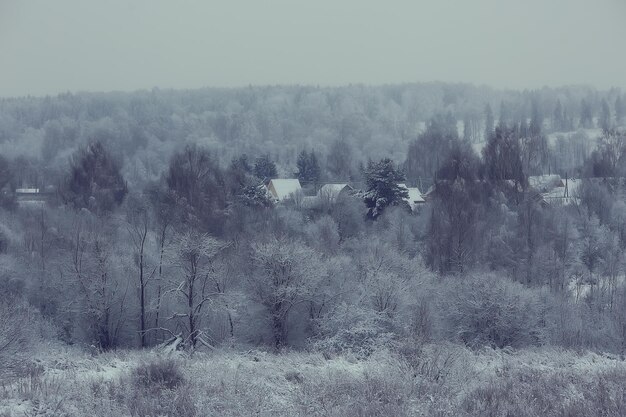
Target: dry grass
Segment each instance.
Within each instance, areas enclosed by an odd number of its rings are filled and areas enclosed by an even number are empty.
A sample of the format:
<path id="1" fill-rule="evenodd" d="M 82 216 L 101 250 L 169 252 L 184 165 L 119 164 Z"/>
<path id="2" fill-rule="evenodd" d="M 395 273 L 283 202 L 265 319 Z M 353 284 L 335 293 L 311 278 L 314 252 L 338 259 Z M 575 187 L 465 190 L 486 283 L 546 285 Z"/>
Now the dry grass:
<path id="1" fill-rule="evenodd" d="M 172 358 L 145 352 L 123 352 L 91 358 L 87 356 L 75 358 L 76 367 L 68 367 L 62 358 L 43 362 L 45 370 L 4 384 L 0 389 L 0 416 L 66 416 L 71 417 L 130 416 L 363 416 L 600 416 L 626 416 L 626 363 L 594 354 L 579 354 L 569 351 L 540 349 L 512 352 L 493 350 L 474 352 L 457 345 L 427 345 L 403 355 L 383 351 L 375 353 L 365 360 L 356 360 L 341 356 L 327 358 L 316 353 L 288 353 L 277 355 L 261 352 L 220 352 Z"/>

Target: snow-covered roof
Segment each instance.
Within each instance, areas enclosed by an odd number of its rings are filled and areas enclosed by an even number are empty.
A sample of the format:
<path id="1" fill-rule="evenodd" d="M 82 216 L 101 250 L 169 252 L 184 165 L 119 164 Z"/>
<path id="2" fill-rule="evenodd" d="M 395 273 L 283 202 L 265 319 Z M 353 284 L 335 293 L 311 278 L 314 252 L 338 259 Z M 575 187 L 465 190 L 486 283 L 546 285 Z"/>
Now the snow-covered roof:
<path id="1" fill-rule="evenodd" d="M 353 189 L 349 184 L 345 183 L 337 183 L 335 184 L 326 184 L 321 187 L 317 194 L 318 197 L 324 197 L 329 199 L 333 201 L 337 198 L 342 191 L 347 190 L 351 191 Z"/>
<path id="2" fill-rule="evenodd" d="M 416 205 L 426 202 L 422 195 L 421 191 L 416 187 L 408 187 L 402 183 L 397 185 L 401 188 L 405 188 L 408 192 L 408 197 L 404 200 L 410 205 L 411 209 L 414 209 Z"/>
<path id="3" fill-rule="evenodd" d="M 35 194 L 39 193 L 39 188 L 19 188 L 15 190 L 16 193 L 21 194 Z"/>
<path id="4" fill-rule="evenodd" d="M 557 187 L 563 187 L 564 185 L 563 181 L 559 175 L 543 175 L 539 176 L 529 176 L 528 179 L 530 187 L 535 189 L 541 192 L 547 192 Z"/>
<path id="5" fill-rule="evenodd" d="M 272 179 L 267 186 L 269 191 L 273 197 L 279 201 L 281 201 L 287 198 L 294 193 L 301 190 L 301 186 L 298 179 Z"/>
<path id="6" fill-rule="evenodd" d="M 579 179 L 568 179 L 566 183 L 568 188 L 562 187 L 556 187 L 542 194 L 544 201 L 552 205 L 572 205 L 579 202 L 579 189 L 583 181 Z M 565 185 L 565 180 L 563 180 L 563 181 Z"/>

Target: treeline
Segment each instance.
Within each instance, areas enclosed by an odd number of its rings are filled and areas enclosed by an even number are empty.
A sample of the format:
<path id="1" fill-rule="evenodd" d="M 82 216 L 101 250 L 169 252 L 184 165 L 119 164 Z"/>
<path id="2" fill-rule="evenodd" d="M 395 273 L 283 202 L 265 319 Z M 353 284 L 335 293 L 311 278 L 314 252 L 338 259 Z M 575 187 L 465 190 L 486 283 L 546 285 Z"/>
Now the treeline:
<path id="1" fill-rule="evenodd" d="M 275 161 L 280 175 L 289 176 L 294 170 L 299 152 L 315 150 L 319 159 L 323 180 L 353 180 L 369 158 L 389 157 L 397 161 L 403 161 L 411 142 L 433 116 L 446 113 L 457 122 L 455 126 L 463 138 L 471 143 L 485 141 L 496 126 L 521 125 L 522 130 L 541 127 L 544 132 L 566 132 L 581 128 L 608 128 L 623 121 L 625 111 L 624 96 L 619 90 L 599 91 L 586 87 L 547 88 L 533 91 L 504 91 L 464 84 L 427 83 L 375 87 L 353 86 L 336 88 L 294 87 L 251 87 L 243 89 L 209 89 L 185 91 L 153 90 L 133 93 L 65 94 L 53 97 L 0 99 L 0 145 L 5 156 L 19 160 L 14 167 L 17 186 L 33 185 L 44 186 L 61 175 L 70 155 L 92 141 L 106 142 L 115 158 L 120 160 L 125 178 L 130 184 L 141 187 L 157 178 L 175 151 L 184 143 L 195 143 L 209 148 L 222 161 L 229 161 L 242 153 L 253 155 L 267 154 Z"/>
<path id="2" fill-rule="evenodd" d="M 162 147 L 173 146 L 166 162 L 155 167 L 154 179 L 130 182 L 126 146 L 97 135 L 70 153 L 66 164 L 58 166 L 56 191 L 47 205 L 29 207 L 16 201 L 11 185 L 20 174 L 20 159 L 1 158 L 0 170 L 3 204 L 0 221 L 0 295 L 4 320 L 19 321 L 37 314 L 64 342 L 83 344 L 106 350 L 122 346 L 147 347 L 169 340 L 183 340 L 181 345 L 190 349 L 221 344 L 264 344 L 275 347 L 306 347 L 332 352 L 349 350 L 364 355 L 382 346 L 410 349 L 421 343 L 447 340 L 472 346 L 513 347 L 549 344 L 574 348 L 588 348 L 623 353 L 626 346 L 626 288 L 624 284 L 626 236 L 625 172 L 626 136 L 618 129 L 606 129 L 595 147 L 569 161 L 584 178 L 575 196 L 559 207 L 547 204 L 529 182 L 529 175 L 551 169 L 558 154 L 549 143 L 537 113 L 526 122 L 496 123 L 479 155 L 471 142 L 460 136 L 453 115 L 434 115 L 421 133 L 409 139 L 409 151 L 395 160 L 380 156 L 360 160 L 350 149 L 337 161 L 350 168 L 357 191 L 312 207 L 295 198 L 278 205 L 269 199 L 263 184 L 287 166 L 264 147 L 252 152 L 233 141 L 230 159 L 202 140 L 191 143 L 158 140 Z M 315 186 L 328 179 L 339 180 L 344 176 L 331 175 L 316 148 L 297 151 L 289 174 Z M 426 204 L 413 213 L 406 202 L 407 192 L 397 183 L 431 178 Z M 22 327 L 11 325 L 5 348 L 20 349 Z M 46 166 L 30 166 L 44 179 Z M 15 307 L 16 300 L 26 300 L 26 307 Z M 346 137 L 357 131 L 346 127 Z"/>

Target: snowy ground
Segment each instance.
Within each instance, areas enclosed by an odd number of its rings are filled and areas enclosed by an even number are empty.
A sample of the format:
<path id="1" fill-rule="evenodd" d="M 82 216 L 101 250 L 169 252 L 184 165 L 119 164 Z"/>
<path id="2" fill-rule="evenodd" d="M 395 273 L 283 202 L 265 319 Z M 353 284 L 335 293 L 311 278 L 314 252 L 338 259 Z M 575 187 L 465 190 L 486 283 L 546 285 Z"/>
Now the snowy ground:
<path id="1" fill-rule="evenodd" d="M 42 371 L 38 374 L 0 383 L 0 416 L 181 416 L 372 416 L 376 415 L 413 416 L 443 416 L 504 415 L 526 416 L 579 415 L 625 415 L 626 401 L 623 387 L 626 382 L 626 363 L 617 358 L 589 353 L 578 353 L 547 348 L 514 352 L 488 350 L 473 352 L 456 345 L 427 345 L 400 355 L 382 351 L 362 361 L 349 356 L 330 357 L 315 353 L 288 353 L 277 355 L 260 351 L 197 353 L 192 357 L 176 353 L 173 360 L 183 375 L 184 383 L 172 389 L 138 384 L 134 378 L 135 370 L 147 363 L 168 360 L 153 352 L 116 352 L 93 357 L 75 350 L 61 350 L 35 358 Z"/>

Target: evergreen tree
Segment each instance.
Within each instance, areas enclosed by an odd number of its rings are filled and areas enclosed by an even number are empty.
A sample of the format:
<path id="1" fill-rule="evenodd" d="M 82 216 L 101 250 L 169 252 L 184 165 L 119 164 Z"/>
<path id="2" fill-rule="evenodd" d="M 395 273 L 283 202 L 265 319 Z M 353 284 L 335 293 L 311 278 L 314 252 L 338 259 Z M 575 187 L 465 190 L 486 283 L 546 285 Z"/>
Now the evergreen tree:
<path id="1" fill-rule="evenodd" d="M 255 159 L 254 172 L 255 176 L 264 181 L 277 177 L 277 169 L 275 163 L 270 159 L 269 155 L 264 155 L 259 157 Z"/>
<path id="2" fill-rule="evenodd" d="M 580 127 L 587 128 L 593 128 L 593 112 L 590 103 L 586 100 L 582 98 L 581 104 Z"/>
<path id="3" fill-rule="evenodd" d="M 552 125 L 553 130 L 558 131 L 563 131 L 565 128 L 564 111 L 560 100 L 557 100 L 555 107 L 553 116 Z"/>
<path id="4" fill-rule="evenodd" d="M 241 172 L 247 174 L 251 174 L 253 170 L 253 168 L 250 164 L 248 158 L 246 154 L 242 154 L 239 158 L 234 158 L 231 162 L 231 169 L 240 171 Z"/>
<path id="5" fill-rule="evenodd" d="M 251 181 L 242 187 L 241 191 L 237 197 L 243 205 L 254 208 L 264 208 L 271 207 L 272 203 L 270 196 L 267 189 L 263 183 Z"/>
<path id="6" fill-rule="evenodd" d="M 317 157 L 313 151 L 309 153 L 303 150 L 298 156 L 297 161 L 297 166 L 298 170 L 295 174 L 298 178 L 303 184 L 314 184 L 318 182 L 320 177 L 320 168 Z"/>
<path id="7" fill-rule="evenodd" d="M 605 130 L 609 130 L 611 127 L 611 112 L 610 107 L 606 99 L 603 99 L 602 102 L 601 106 L 602 114 L 601 112 L 600 126 Z"/>
<path id="8" fill-rule="evenodd" d="M 510 118 L 510 114 L 509 109 L 505 102 L 503 100 L 500 104 L 500 116 L 499 120 L 498 127 L 502 128 L 506 128 L 508 126 Z"/>
<path id="9" fill-rule="evenodd" d="M 484 112 L 485 116 L 485 124 L 484 141 L 488 140 L 492 133 L 494 129 L 494 119 L 493 112 L 490 105 L 486 104 Z"/>
<path id="10" fill-rule="evenodd" d="M 519 127 L 518 132 L 518 136 L 522 138 L 526 137 L 528 136 L 530 132 L 526 118 L 527 117 L 522 117 Z"/>
<path id="11" fill-rule="evenodd" d="M 498 184 L 505 180 L 513 180 L 518 185 L 525 187 L 527 184 L 527 179 L 523 169 L 520 145 L 518 140 L 513 130 L 503 129 L 497 128 L 495 132 L 492 136 L 483 150 L 483 154 L 485 167 L 485 172 L 488 179 L 494 181 Z"/>
<path id="12" fill-rule="evenodd" d="M 126 183 L 120 172 L 120 168 L 118 164 L 100 142 L 95 142 L 78 151 L 72 158 L 70 172 L 61 190 L 61 195 L 65 202 L 77 209 L 86 208 L 98 214 L 111 211 L 117 206 L 121 204 L 128 191 Z"/>
<path id="13" fill-rule="evenodd" d="M 13 177 L 13 175 L 8 161 L 0 154 L 0 206 L 7 209 L 14 208 L 15 204 L 15 195 L 7 189 Z"/>
<path id="14" fill-rule="evenodd" d="M 570 117 L 568 112 L 566 108 L 564 106 L 563 111 L 563 120 L 564 126 L 563 130 L 566 131 L 570 131 L 574 130 L 574 122 L 573 117 Z"/>
<path id="15" fill-rule="evenodd" d="M 624 103 L 621 95 L 619 95 L 616 100 L 615 103 L 615 107 L 616 121 L 619 123 L 623 122 L 623 121 L 626 116 L 626 107 Z"/>
<path id="16" fill-rule="evenodd" d="M 531 136 L 538 136 L 541 134 L 543 123 L 543 116 L 537 99 L 533 99 L 531 106 L 531 119 L 529 128 L 529 132 Z"/>
<path id="17" fill-rule="evenodd" d="M 365 203 L 367 207 L 367 217 L 371 219 L 375 219 L 382 214 L 385 208 L 389 206 L 397 206 L 404 202 L 404 199 L 408 198 L 408 190 L 399 186 L 398 183 L 404 182 L 404 176 L 396 167 L 391 159 L 386 158 L 375 163 L 371 160 L 364 172 L 366 180 L 367 190 L 364 197 Z"/>

